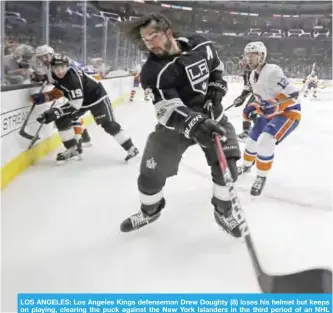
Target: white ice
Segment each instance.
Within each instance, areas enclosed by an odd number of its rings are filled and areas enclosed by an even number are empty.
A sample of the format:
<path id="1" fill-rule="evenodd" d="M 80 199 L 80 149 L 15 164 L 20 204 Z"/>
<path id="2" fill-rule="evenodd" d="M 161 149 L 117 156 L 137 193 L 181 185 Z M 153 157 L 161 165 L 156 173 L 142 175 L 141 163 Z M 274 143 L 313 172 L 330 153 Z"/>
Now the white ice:
<path id="1" fill-rule="evenodd" d="M 16 295 L 20 292 L 182 292 L 251 293 L 260 291 L 255 278 L 245 244 L 240 240 L 229 237 L 215 223 L 210 202 L 212 187 L 208 166 L 199 147 L 191 147 L 185 154 L 177 176 L 168 180 L 165 190 L 167 205 L 160 220 L 134 233 L 120 233 L 119 226 L 122 220 L 139 209 L 139 199 L 136 185 L 139 163 L 125 164 L 123 160 L 125 154 L 115 141 L 100 128 L 95 125 L 89 128 L 94 147 L 86 149 L 83 161 L 55 167 L 55 152 L 28 169 L 10 184 L 2 194 L 2 311 L 12 311 L 16 310 Z M 256 198 L 250 197 L 249 190 L 254 178 L 255 172 L 238 180 L 238 190 L 258 254 L 265 271 L 274 274 L 283 274 L 314 267 L 331 267 L 332 261 L 331 207 L 332 139 L 331 118 L 333 109 L 331 91 L 324 89 L 317 100 L 305 100 L 303 104 L 303 119 L 298 129 L 282 144 L 277 147 L 276 160 L 262 196 Z M 118 106 L 115 110 L 116 118 L 130 134 L 142 153 L 147 134 L 154 129 L 155 119 L 153 105 L 142 101 L 143 93 L 137 93 L 137 103 L 128 103 Z M 228 115 L 238 131 L 242 130 L 241 108 L 229 110 Z M 240 86 L 232 85 L 225 101 L 226 106 L 241 92 Z"/>

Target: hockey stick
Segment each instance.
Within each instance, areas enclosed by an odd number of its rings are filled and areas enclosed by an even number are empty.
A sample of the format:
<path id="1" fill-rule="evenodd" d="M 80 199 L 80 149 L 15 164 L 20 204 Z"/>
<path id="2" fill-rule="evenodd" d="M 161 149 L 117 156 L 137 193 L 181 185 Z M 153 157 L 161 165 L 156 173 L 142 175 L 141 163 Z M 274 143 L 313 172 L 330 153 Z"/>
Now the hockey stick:
<path id="1" fill-rule="evenodd" d="M 225 112 L 232 108 L 233 106 L 234 108 L 234 104 L 229 105 L 226 109 L 225 107 L 224 111 Z"/>
<path id="2" fill-rule="evenodd" d="M 270 275 L 264 272 L 258 259 L 246 220 L 245 216 L 235 189 L 233 181 L 222 147 L 221 140 L 226 140 L 215 134 L 214 137 L 216 151 L 218 158 L 220 169 L 231 198 L 232 211 L 239 224 L 238 226 L 240 230 L 241 234 L 244 239 L 256 274 L 257 280 L 261 289 L 265 293 L 332 293 L 332 272 L 327 269 L 312 269 L 285 275 Z M 214 115 L 211 109 L 211 117 L 214 121 Z"/>
<path id="3" fill-rule="evenodd" d="M 33 104 L 22 126 L 19 132 L 20 135 L 25 138 L 31 140 L 35 137 L 33 136 L 28 133 L 27 133 L 25 129 L 28 123 L 32 113 L 33 112 L 36 105 L 37 104 Z M 39 93 L 43 93 L 42 92 L 44 88 L 47 84 L 47 81 L 44 81 L 39 92 Z M 38 137 L 37 141 L 39 139 Z"/>
<path id="4" fill-rule="evenodd" d="M 265 293 L 332 293 L 332 272 L 327 269 L 312 269 L 285 275 L 270 275 L 264 272 L 258 259 L 244 214 L 234 186 L 233 181 L 221 144 L 221 139 L 217 134 L 214 137 L 217 155 L 218 155 L 219 164 L 222 174 L 230 195 L 231 199 L 233 214 L 238 219 L 241 234 L 245 241 L 261 290 Z"/>
<path id="5" fill-rule="evenodd" d="M 46 122 L 42 122 L 38 128 L 35 135 L 33 136 L 29 145 L 27 149 L 30 150 L 36 142 L 40 139 L 39 134 L 39 133 L 44 125 L 45 123 Z M 51 104 L 50 109 L 55 105 L 56 101 L 56 100 Z"/>

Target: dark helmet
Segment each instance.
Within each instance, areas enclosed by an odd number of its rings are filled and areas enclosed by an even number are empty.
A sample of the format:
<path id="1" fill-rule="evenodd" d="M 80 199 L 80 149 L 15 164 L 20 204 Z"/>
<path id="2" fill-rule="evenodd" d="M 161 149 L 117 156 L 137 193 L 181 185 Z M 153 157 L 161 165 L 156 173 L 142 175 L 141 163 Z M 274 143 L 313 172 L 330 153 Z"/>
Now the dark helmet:
<path id="1" fill-rule="evenodd" d="M 59 66 L 64 65 L 69 66 L 69 59 L 66 55 L 62 54 L 54 54 L 51 60 L 50 65 L 53 66 Z"/>

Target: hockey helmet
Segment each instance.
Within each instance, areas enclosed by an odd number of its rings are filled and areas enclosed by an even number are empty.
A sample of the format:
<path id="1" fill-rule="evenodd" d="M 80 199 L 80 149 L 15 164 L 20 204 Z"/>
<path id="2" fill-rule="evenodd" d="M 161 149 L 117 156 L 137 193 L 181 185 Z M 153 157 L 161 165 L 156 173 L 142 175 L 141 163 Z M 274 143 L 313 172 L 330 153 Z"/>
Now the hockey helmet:
<path id="1" fill-rule="evenodd" d="M 13 56 L 16 61 L 20 64 L 29 64 L 35 52 L 33 47 L 29 45 L 25 44 L 20 44 L 22 45 L 17 46 L 13 53 Z"/>
<path id="2" fill-rule="evenodd" d="M 51 60 L 50 64 L 52 67 L 63 66 L 69 66 L 70 60 L 69 62 L 69 58 L 66 55 L 62 54 L 54 54 Z"/>
<path id="3" fill-rule="evenodd" d="M 244 49 L 244 55 L 246 56 L 247 53 L 255 53 L 262 54 L 263 58 L 260 61 L 260 63 L 264 63 L 267 55 L 267 51 L 266 47 L 263 42 L 259 41 L 255 42 L 251 42 L 246 45 Z"/>
<path id="4" fill-rule="evenodd" d="M 61 79 L 62 78 L 66 75 L 69 69 L 69 65 L 70 63 L 69 59 L 66 55 L 62 54 L 54 54 L 51 60 L 50 64 L 52 71 L 57 77 Z"/>
<path id="5" fill-rule="evenodd" d="M 43 46 L 39 46 L 36 48 L 35 55 L 38 57 L 43 56 L 49 54 L 53 55 L 54 53 L 54 49 L 51 47 L 47 45 L 41 45 Z"/>

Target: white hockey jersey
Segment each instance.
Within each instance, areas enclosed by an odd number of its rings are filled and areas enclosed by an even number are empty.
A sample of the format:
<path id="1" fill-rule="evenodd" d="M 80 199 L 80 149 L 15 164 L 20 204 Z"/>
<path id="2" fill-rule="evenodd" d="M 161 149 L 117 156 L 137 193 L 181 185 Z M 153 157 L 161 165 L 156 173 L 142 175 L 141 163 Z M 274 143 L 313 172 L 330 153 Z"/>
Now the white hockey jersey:
<path id="1" fill-rule="evenodd" d="M 311 74 L 307 76 L 305 84 L 308 88 L 309 89 L 313 88 L 317 88 L 318 84 L 318 79 L 317 75 L 312 76 Z"/>
<path id="2" fill-rule="evenodd" d="M 301 116 L 300 109 L 301 109 L 300 104 L 297 99 L 299 93 L 297 88 L 291 84 L 285 76 L 281 67 L 275 64 L 265 64 L 258 75 L 255 70 L 251 72 L 250 79 L 250 83 L 252 87 L 254 96 L 256 97 L 260 110 L 266 118 L 271 118 L 277 115 L 283 115 L 293 119 L 299 120 Z"/>

